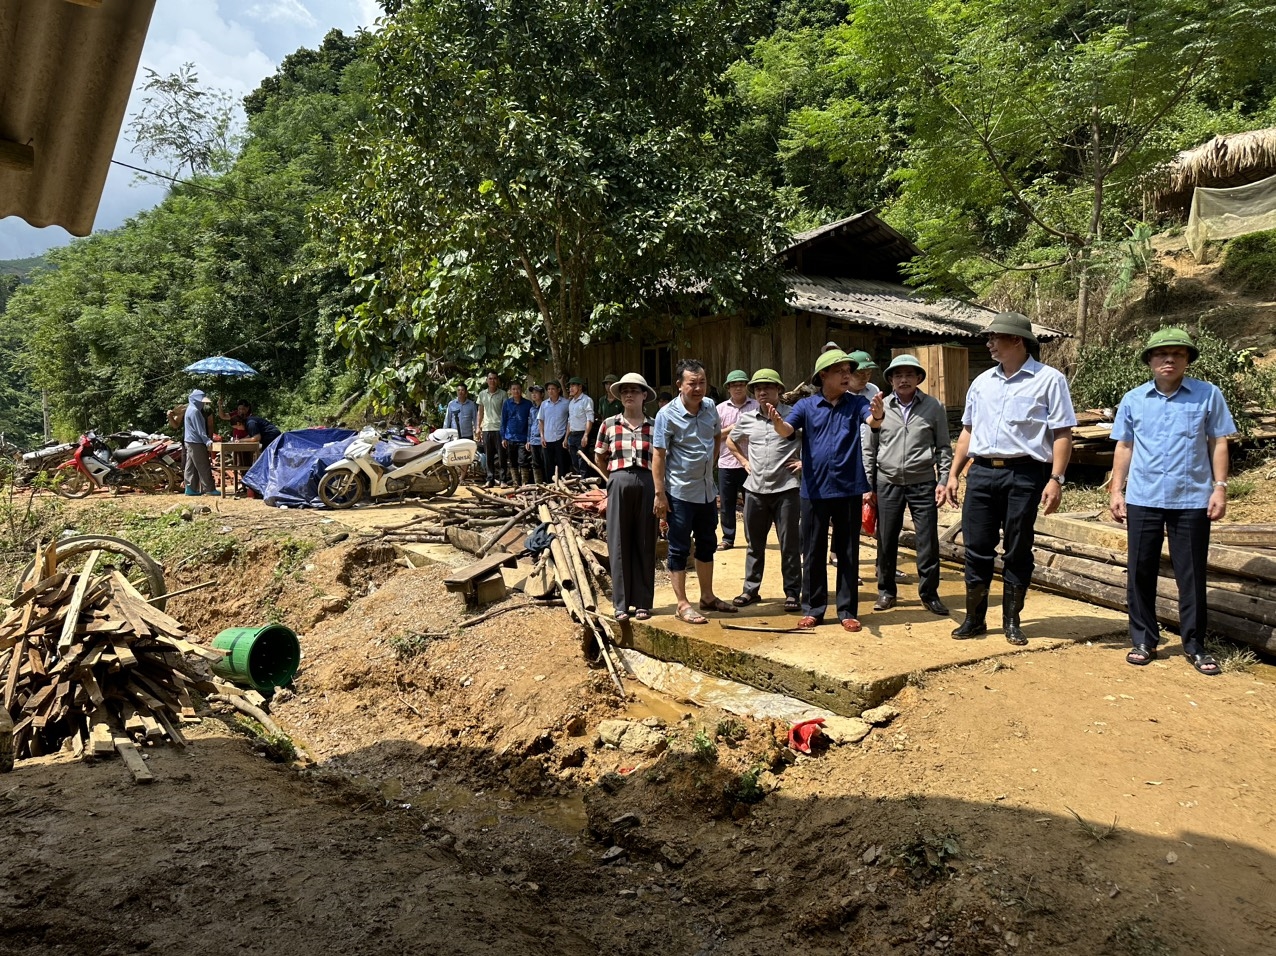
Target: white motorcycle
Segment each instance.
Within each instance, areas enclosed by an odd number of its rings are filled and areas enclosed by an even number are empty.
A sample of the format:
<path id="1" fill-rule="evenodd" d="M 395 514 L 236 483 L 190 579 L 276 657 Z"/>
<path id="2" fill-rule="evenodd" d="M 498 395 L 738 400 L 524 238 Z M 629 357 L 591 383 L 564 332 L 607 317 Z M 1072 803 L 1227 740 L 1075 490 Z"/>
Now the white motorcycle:
<path id="1" fill-rule="evenodd" d="M 451 496 L 456 490 L 463 474 L 477 456 L 477 445 L 473 440 L 459 438 L 456 429 L 437 429 L 419 444 L 396 445 L 390 453 L 390 467 L 383 466 L 372 455 L 382 436 L 375 427 L 362 430 L 350 444 L 343 459 L 329 466 L 318 484 L 318 496 L 325 506 L 336 509 L 349 508 L 366 499 L 377 500 L 409 496 L 430 497 L 436 495 Z"/>

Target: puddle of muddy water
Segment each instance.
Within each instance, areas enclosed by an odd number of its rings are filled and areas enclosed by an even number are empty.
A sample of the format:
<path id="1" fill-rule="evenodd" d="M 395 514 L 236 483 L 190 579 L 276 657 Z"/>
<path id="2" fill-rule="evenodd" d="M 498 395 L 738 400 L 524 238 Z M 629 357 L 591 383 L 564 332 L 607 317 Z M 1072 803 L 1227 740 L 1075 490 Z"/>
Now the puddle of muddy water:
<path id="1" fill-rule="evenodd" d="M 650 717 L 656 717 L 671 725 L 677 724 L 687 717 L 694 716 L 701 709 L 694 704 L 673 698 L 642 685 L 635 686 L 632 682 L 629 686 L 633 699 L 627 702 L 624 715 L 627 719 L 638 720 Z"/>

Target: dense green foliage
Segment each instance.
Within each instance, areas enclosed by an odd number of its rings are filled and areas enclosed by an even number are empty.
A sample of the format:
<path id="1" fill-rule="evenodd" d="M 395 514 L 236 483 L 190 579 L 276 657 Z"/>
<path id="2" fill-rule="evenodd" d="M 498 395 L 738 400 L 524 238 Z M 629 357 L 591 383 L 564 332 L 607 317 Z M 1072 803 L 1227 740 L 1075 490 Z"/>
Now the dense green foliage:
<path id="1" fill-rule="evenodd" d="M 772 252 L 793 231 L 874 207 L 927 252 L 911 269 L 926 290 L 974 289 L 1058 324 L 1071 306 L 1079 339 L 1103 308 L 1116 308 L 1148 271 L 1153 223 L 1144 195 L 1164 159 L 1215 134 L 1276 124 L 1276 8 L 1267 0 L 724 0 L 382 0 L 386 16 L 375 32 L 350 38 L 334 30 L 317 50 L 297 50 L 245 100 L 242 136 L 218 93 L 201 87 L 193 66 L 144 81 L 149 107 L 136 127 L 158 164 L 194 177 L 120 229 L 77 242 L 37 263 L 0 264 L 0 430 L 26 444 L 40 432 L 43 389 L 57 433 L 161 426 L 163 412 L 196 385 L 250 400 L 282 426 L 313 422 L 366 394 L 378 407 L 410 407 L 492 367 L 513 374 L 544 366 L 569 375 L 586 343 L 652 322 L 671 330 L 688 315 L 739 311 L 760 322 L 784 306 Z M 1125 352 L 1083 349 L 1078 400 L 1105 404 L 1145 373 Z M 1260 296 L 1274 288 L 1271 234 L 1233 241 L 1222 275 Z M 179 369 L 213 353 L 245 359 L 263 374 L 243 384 L 193 380 Z M 1237 367 L 1201 367 L 1258 395 L 1243 355 Z"/>
<path id="2" fill-rule="evenodd" d="M 1253 353 L 1247 350 L 1237 351 L 1205 327 L 1190 330 L 1200 352 L 1198 360 L 1189 366 L 1188 375 L 1215 384 L 1220 388 L 1242 433 L 1247 433 L 1253 425 L 1252 415 L 1247 412 L 1247 405 L 1254 403 L 1263 408 L 1271 408 L 1276 401 L 1276 368 L 1256 366 Z M 1078 358 L 1078 371 L 1071 387 L 1074 403 L 1080 408 L 1115 408 L 1127 391 L 1150 380 L 1151 374 L 1142 359 L 1143 343 L 1134 343 L 1092 347 L 1082 350 Z"/>
<path id="3" fill-rule="evenodd" d="M 1276 294 L 1276 229 L 1235 238 L 1228 243 L 1221 269 L 1221 276 L 1241 289 L 1255 294 L 1268 295 Z"/>
<path id="4" fill-rule="evenodd" d="M 356 43 L 334 30 L 319 52 L 285 61 L 269 90 L 255 94 L 246 138 L 232 166 L 222 176 L 202 176 L 173 189 L 160 205 L 121 227 L 48 254 L 55 268 L 15 291 L 0 322 L 0 341 L 24 350 L 29 390 L 47 390 L 55 431 L 66 437 L 90 427 L 105 431 L 131 426 L 155 430 L 164 425 L 164 410 L 182 400 L 193 386 L 210 387 L 228 401 L 245 394 L 267 415 L 286 425 L 314 419 L 328 402 L 345 397 L 356 386 L 345 375 L 344 355 L 331 349 L 335 316 L 347 305 L 348 283 L 340 271 L 326 266 L 307 238 L 306 218 L 309 207 L 344 178 L 340 141 L 362 118 L 365 62 L 358 59 Z M 249 361 L 262 375 L 242 383 L 192 379 L 179 370 L 196 359 L 222 353 Z"/>
<path id="5" fill-rule="evenodd" d="M 355 140 L 362 171 L 328 216 L 338 223 L 341 255 L 368 298 L 340 328 L 342 339 L 374 374 L 393 368 L 378 384 L 401 387 L 415 400 L 432 391 L 452 353 L 484 338 L 505 350 L 489 357 L 499 366 L 527 367 L 526 353 L 542 342 L 559 377 L 575 373 L 583 345 L 649 314 L 687 315 L 706 310 L 763 312 L 778 303 L 781 286 L 768 256 L 783 239 L 772 189 L 740 164 L 709 92 L 725 92 L 721 75 L 739 51 L 762 5 L 746 0 L 693 0 L 672 6 L 664 0 L 637 0 L 609 5 L 577 0 L 432 0 L 406 5 L 386 23 L 375 50 L 374 118 Z"/>

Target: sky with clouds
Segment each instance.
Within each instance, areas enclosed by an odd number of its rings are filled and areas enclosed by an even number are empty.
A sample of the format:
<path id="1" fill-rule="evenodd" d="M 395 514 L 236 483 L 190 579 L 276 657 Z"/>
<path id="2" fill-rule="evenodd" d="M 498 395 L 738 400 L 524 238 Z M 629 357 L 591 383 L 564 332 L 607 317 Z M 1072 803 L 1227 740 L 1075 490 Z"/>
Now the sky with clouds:
<path id="1" fill-rule="evenodd" d="M 353 34 L 360 26 L 370 26 L 381 11 L 375 0 L 158 0 L 141 58 L 129 111 L 130 117 L 141 98 L 135 93 L 148 67 L 165 76 L 188 62 L 194 64 L 202 86 L 225 90 L 238 99 L 255 89 L 262 79 L 274 73 L 283 57 L 301 47 L 317 47 L 326 33 L 334 27 Z M 164 184 L 139 183 L 133 172 L 113 165 L 109 173 L 95 223 L 96 230 L 116 228 L 131 216 L 160 202 L 167 191 Z M 15 216 L 0 220 L 0 260 L 28 257 L 71 241 L 71 236 L 59 227 L 36 229 Z M 145 168 L 148 164 L 131 153 L 127 116 L 114 154 L 116 158 Z"/>

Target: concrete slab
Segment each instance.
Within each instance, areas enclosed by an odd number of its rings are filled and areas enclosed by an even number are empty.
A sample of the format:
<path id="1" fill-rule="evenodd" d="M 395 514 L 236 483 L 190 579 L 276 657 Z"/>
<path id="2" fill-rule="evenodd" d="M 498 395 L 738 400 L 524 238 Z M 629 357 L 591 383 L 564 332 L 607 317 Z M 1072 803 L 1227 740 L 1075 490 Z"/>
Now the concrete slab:
<path id="1" fill-rule="evenodd" d="M 846 633 L 834 619 L 810 632 L 768 633 L 722 629 L 722 622 L 780 629 L 794 626 L 799 615 L 783 613 L 778 547 L 771 542 L 762 592 L 764 601 L 734 614 L 710 613 L 707 625 L 690 625 L 674 618 L 675 600 L 665 574 L 659 574 L 653 620 L 612 627 L 619 643 L 654 657 L 798 699 L 846 716 L 855 716 L 898 693 L 910 675 L 1083 641 L 1101 641 L 1121 645 L 1127 640 L 1128 619 L 1124 614 L 1036 590 L 1029 594 L 1021 620 L 1031 643 L 1024 649 L 1007 644 L 1000 632 L 1000 584 L 995 585 L 989 612 L 990 635 L 971 641 L 954 641 L 949 634 L 964 615 L 964 585 L 959 568 L 942 566 L 940 593 L 952 614 L 941 619 L 922 607 L 918 598 L 913 554 L 901 551 L 900 566 L 908 575 L 898 583 L 899 603 L 888 612 L 872 612 L 876 591 L 873 547 L 865 543 L 861 549 L 860 619 L 865 629 L 856 634 Z M 423 513 L 416 505 L 385 505 L 331 514 L 339 523 L 360 531 L 399 524 Z M 745 549 L 739 546 L 715 555 L 715 591 L 726 601 L 741 591 Z M 472 563 L 473 556 L 446 545 L 404 544 L 399 547 L 444 566 L 459 567 Z M 518 587 L 527 574 L 524 561 L 519 568 L 503 570 L 508 587 Z M 694 602 L 699 592 L 693 580 L 689 589 Z M 836 568 L 830 567 L 830 585 L 835 581 Z"/>
<path id="2" fill-rule="evenodd" d="M 766 690 L 789 695 L 846 716 L 855 716 L 896 694 L 913 674 L 1083 641 L 1125 642 L 1129 620 L 1124 614 L 1034 590 L 1025 605 L 1021 621 L 1031 643 L 1024 649 L 1007 644 L 1000 632 L 1000 584 L 996 585 L 989 613 L 991 633 L 979 639 L 958 642 L 949 634 L 964 615 L 964 584 L 958 568 L 941 569 L 941 597 L 953 613 L 941 619 L 925 609 L 918 600 L 912 554 L 901 553 L 901 568 L 910 574 L 898 583 L 899 603 L 888 612 L 872 612 L 876 592 L 873 548 L 862 547 L 860 619 L 865 629 L 855 634 L 845 632 L 834 619 L 809 632 L 768 633 L 722 629 L 723 623 L 779 628 L 794 626 L 799 615 L 783 613 L 778 547 L 769 548 L 761 602 L 734 614 L 710 613 L 708 625 L 689 625 L 674 617 L 675 603 L 671 587 L 658 585 L 653 620 L 630 623 L 620 641 L 642 652 Z M 715 591 L 727 601 L 741 591 L 745 550 L 740 546 L 716 555 Z M 693 582 L 688 589 L 694 603 L 698 590 Z M 837 569 L 830 567 L 831 585 Z"/>

